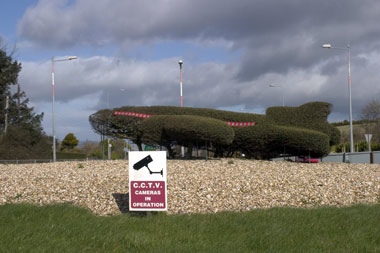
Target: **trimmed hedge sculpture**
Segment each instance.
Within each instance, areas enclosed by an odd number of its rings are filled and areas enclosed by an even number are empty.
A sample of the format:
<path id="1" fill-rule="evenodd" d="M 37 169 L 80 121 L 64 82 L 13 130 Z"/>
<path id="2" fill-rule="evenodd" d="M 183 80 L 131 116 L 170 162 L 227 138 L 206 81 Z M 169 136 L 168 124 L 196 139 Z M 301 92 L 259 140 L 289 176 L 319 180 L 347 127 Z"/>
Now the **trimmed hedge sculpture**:
<path id="1" fill-rule="evenodd" d="M 268 118 L 278 125 L 285 126 L 291 126 L 310 129 L 322 132 L 326 134 L 330 137 L 330 144 L 331 146 L 339 143 L 340 133 L 338 129 L 327 122 L 327 118 L 331 111 L 330 112 L 331 105 L 327 103 L 321 102 L 314 102 L 310 103 L 307 103 L 298 107 L 271 107 L 267 109 L 266 114 Z"/>
<path id="2" fill-rule="evenodd" d="M 131 139 L 141 148 L 142 143 L 149 144 L 156 144 L 164 146 L 169 150 L 169 154 L 172 155 L 171 145 L 174 143 L 188 147 L 189 155 L 193 146 L 203 145 L 207 141 L 217 156 L 228 156 L 237 151 L 244 153 L 248 157 L 266 159 L 278 156 L 279 154 L 300 155 L 309 155 L 317 157 L 321 157 L 329 153 L 330 145 L 335 145 L 339 140 L 339 130 L 334 127 L 327 122 L 327 117 L 330 113 L 331 104 L 321 102 L 313 102 L 296 107 L 272 107 L 267 109 L 266 115 L 243 113 L 203 108 L 172 107 L 168 106 L 136 107 L 128 106 L 106 110 L 101 110 L 90 116 L 89 120 L 95 132 L 108 136 Z M 153 115 L 148 118 L 129 116 L 114 116 L 115 111 L 139 113 Z M 242 127 L 232 127 L 226 124 L 226 122 L 255 122 L 256 126 Z"/>

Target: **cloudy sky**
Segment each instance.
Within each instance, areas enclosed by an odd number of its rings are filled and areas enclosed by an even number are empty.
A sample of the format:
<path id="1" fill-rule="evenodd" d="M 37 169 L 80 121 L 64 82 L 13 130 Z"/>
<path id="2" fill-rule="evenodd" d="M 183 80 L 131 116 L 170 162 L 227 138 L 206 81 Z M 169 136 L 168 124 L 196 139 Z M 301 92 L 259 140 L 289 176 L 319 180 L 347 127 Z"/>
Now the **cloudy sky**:
<path id="1" fill-rule="evenodd" d="M 332 1 L 298 0 L 137 0 L 4 0 L 0 9 L 0 36 L 5 44 L 18 47 L 14 57 L 23 64 L 19 81 L 37 112 L 44 112 L 44 129 L 47 134 L 51 134 L 51 58 L 62 59 L 71 55 L 79 56 L 78 60 L 55 63 L 56 111 L 57 136 L 60 140 L 71 131 L 81 140 L 99 140 L 99 136 L 93 133 L 88 122 L 88 116 L 101 108 L 129 105 L 180 105 L 178 60 L 183 59 L 183 80 L 184 106 L 216 108 L 265 114 L 266 107 L 282 105 L 283 98 L 286 106 L 297 106 L 310 101 L 325 101 L 333 104 L 333 112 L 328 121 L 348 120 L 349 107 L 348 88 L 348 65 L 347 50 L 323 49 L 321 44 L 330 43 L 334 46 L 346 48 L 351 45 L 352 98 L 354 119 L 359 119 L 361 110 L 370 100 L 379 98 L 380 92 L 380 2 L 376 0 L 336 0 Z"/>

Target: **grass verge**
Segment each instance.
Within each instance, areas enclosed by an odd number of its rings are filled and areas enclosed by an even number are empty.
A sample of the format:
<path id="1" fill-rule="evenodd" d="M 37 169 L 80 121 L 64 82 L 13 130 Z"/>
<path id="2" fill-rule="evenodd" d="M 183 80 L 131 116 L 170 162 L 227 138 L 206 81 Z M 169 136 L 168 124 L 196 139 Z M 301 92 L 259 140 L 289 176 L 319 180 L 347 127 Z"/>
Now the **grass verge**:
<path id="1" fill-rule="evenodd" d="M 110 217 L 101 217 L 92 215 L 88 210 L 66 204 L 50 205 L 41 207 L 27 204 L 7 204 L 0 206 L 0 251 L 9 252 L 19 251 L 38 252 L 103 252 L 107 251 L 122 252 L 130 251 L 137 252 L 266 252 L 309 251 L 354 252 L 380 252 L 380 204 L 374 205 L 359 205 L 343 208 L 327 207 L 315 209 L 275 208 L 267 210 L 258 210 L 242 213 L 225 212 L 214 214 L 176 215 L 168 216 L 162 213 L 139 216 L 128 214 Z"/>

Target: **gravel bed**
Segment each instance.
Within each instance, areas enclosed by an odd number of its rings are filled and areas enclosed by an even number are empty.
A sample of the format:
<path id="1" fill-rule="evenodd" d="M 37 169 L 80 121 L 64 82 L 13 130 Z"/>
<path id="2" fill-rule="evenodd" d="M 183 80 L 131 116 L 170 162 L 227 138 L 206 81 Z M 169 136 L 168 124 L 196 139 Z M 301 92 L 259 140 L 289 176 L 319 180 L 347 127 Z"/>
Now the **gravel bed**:
<path id="1" fill-rule="evenodd" d="M 168 182 L 168 214 L 191 213 L 212 213 L 222 211 L 244 211 L 259 208 L 268 208 L 282 206 L 302 207 L 335 206 L 346 206 L 358 203 L 378 203 L 380 199 L 380 165 L 331 163 L 310 164 L 232 159 L 223 159 L 219 160 L 194 160 L 190 161 L 172 160 L 167 160 Z M 63 162 L 44 164 L 0 165 L 0 204 L 25 202 L 37 204 L 43 204 L 69 202 L 79 206 L 86 207 L 97 215 L 115 215 L 120 214 L 128 192 L 128 161 L 89 161 L 87 162 Z"/>

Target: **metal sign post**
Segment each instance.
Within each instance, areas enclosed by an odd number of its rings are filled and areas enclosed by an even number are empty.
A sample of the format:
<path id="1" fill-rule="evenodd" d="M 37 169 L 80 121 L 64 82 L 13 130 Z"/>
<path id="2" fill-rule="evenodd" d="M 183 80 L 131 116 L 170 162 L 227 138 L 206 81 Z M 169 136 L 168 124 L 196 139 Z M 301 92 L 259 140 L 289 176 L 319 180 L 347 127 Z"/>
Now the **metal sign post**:
<path id="1" fill-rule="evenodd" d="M 368 145 L 368 151 L 371 152 L 371 148 L 370 141 L 371 143 L 372 134 L 365 134 L 365 138 Z"/>
<path id="2" fill-rule="evenodd" d="M 167 186 L 166 163 L 166 151 L 148 151 L 144 152 L 132 151 L 129 154 L 129 211 L 167 211 Z"/>

